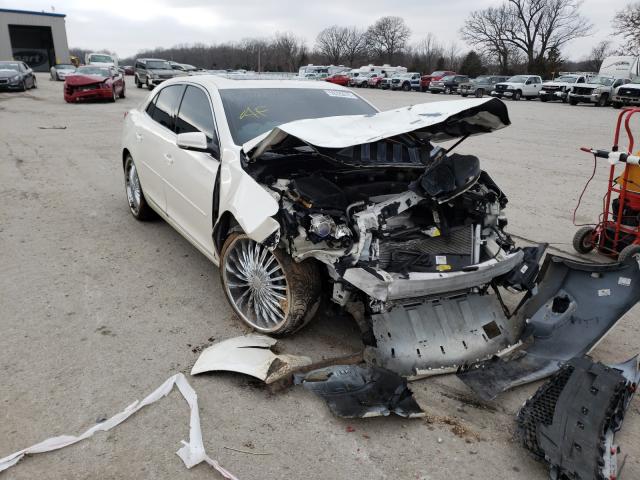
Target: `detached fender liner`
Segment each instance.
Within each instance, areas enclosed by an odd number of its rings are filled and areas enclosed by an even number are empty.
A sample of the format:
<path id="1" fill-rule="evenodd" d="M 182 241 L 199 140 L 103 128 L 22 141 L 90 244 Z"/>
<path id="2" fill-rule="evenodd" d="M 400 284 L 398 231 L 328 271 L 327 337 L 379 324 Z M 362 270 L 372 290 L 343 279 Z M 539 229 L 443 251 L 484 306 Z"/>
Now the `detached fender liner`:
<path id="1" fill-rule="evenodd" d="M 543 265 L 538 284 L 538 291 L 524 307 L 520 313 L 528 323 L 523 339 L 525 346 L 509 356 L 480 363 L 458 374 L 459 378 L 483 399 L 489 400 L 506 390 L 550 376 L 569 360 L 589 353 L 617 323 L 622 316 L 640 301 L 640 263 L 633 258 L 625 263 L 607 264 L 594 264 L 575 261 L 561 257 L 548 255 Z"/>

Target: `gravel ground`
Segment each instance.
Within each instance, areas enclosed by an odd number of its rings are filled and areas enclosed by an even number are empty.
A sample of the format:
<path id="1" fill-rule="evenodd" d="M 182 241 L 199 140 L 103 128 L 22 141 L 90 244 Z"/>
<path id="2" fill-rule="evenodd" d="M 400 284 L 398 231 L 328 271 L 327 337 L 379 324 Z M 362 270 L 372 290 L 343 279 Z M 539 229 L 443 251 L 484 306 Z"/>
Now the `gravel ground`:
<path id="1" fill-rule="evenodd" d="M 130 216 L 124 194 L 119 147 L 122 114 L 141 101 L 148 91 L 135 89 L 129 76 L 127 98 L 116 103 L 68 105 L 62 99 L 62 85 L 40 76 L 37 91 L 0 94 L 0 267 L 0 296 L 2 331 L 0 341 L 0 457 L 54 435 L 75 434 L 141 398 L 176 372 L 188 373 L 202 345 L 246 333 L 224 300 L 216 268 L 163 221 L 140 225 Z M 299 387 L 275 395 L 244 376 L 219 374 L 189 378 L 199 396 L 204 441 L 209 454 L 241 479 L 448 479 L 455 478 L 532 480 L 548 478 L 544 466 L 534 461 L 512 438 L 515 412 L 537 385 L 517 389 L 488 404 L 475 402 L 464 385 L 452 376 L 416 382 L 411 387 L 429 415 L 428 421 L 389 418 L 349 421 L 333 417 L 323 402 Z M 551 242 L 556 249 L 570 251 L 573 206 L 592 168 L 592 158 L 576 149 L 581 145 L 610 147 L 615 109 L 522 101 L 508 103 L 513 125 L 495 134 L 469 139 L 458 150 L 479 155 L 485 167 L 509 197 L 510 231 L 523 238 Z M 34 456 L 3 475 L 8 479 L 112 479 L 133 478 L 178 479 L 219 478 L 203 464 L 188 472 L 174 453 L 188 436 L 188 408 L 179 395 L 173 392 L 167 399 L 138 413 L 114 430 L 58 452 Z M 281 343 L 287 353 L 304 353 L 316 360 L 354 351 L 361 343 L 352 321 L 324 315 L 299 334 Z M 622 361 L 638 352 L 640 311 L 636 306 L 593 354 L 601 361 Z M 627 458 L 625 478 L 640 478 L 640 404 L 635 399 L 619 439 Z M 382 109 L 446 99 L 442 95 L 362 90 L 358 91 Z M 606 179 L 606 166 L 601 165 L 577 220 L 586 223 L 596 218 Z M 268 455 L 249 455 L 228 448 L 247 450 Z"/>

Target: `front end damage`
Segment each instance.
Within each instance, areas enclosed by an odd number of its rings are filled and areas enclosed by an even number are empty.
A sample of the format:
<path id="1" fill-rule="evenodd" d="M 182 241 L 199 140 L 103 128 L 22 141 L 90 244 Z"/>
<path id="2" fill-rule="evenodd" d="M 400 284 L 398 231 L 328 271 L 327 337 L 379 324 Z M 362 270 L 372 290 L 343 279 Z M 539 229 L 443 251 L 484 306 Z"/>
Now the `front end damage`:
<path id="1" fill-rule="evenodd" d="M 298 263 L 310 259 L 324 265 L 325 294 L 355 317 L 362 331 L 367 363 L 412 378 L 458 371 L 469 386 L 488 399 L 509 387 L 551 375 L 566 361 L 589 350 L 638 299 L 640 272 L 637 265 L 613 266 L 582 265 L 556 257 L 549 257 L 541 275 L 539 264 L 546 246 L 518 248 L 505 230 L 507 197 L 481 167 L 478 157 L 451 152 L 459 142 L 446 149 L 436 143 L 498 130 L 510 124 L 505 105 L 497 98 L 419 105 L 369 116 L 338 117 L 299 121 L 283 125 L 245 145 L 244 170 L 278 202 L 279 246 Z M 500 295 L 504 289 L 523 295 L 518 309 L 511 313 Z M 591 316 L 581 311 L 598 312 Z M 507 356 L 510 361 L 495 360 Z"/>
<path id="2" fill-rule="evenodd" d="M 509 350 L 518 342 L 524 323 L 510 319 L 495 289 L 499 286 L 512 286 L 513 273 L 530 268 L 524 253 L 505 231 L 507 197 L 481 167 L 478 157 L 454 153 L 434 143 L 492 131 L 510 125 L 506 108 L 500 100 L 490 99 L 415 106 L 370 116 L 307 120 L 284 125 L 245 146 L 245 170 L 277 200 L 280 246 L 298 263 L 310 258 L 324 265 L 328 282 L 326 290 L 333 301 L 353 314 L 364 332 L 368 360 L 409 377 L 449 371 Z"/>

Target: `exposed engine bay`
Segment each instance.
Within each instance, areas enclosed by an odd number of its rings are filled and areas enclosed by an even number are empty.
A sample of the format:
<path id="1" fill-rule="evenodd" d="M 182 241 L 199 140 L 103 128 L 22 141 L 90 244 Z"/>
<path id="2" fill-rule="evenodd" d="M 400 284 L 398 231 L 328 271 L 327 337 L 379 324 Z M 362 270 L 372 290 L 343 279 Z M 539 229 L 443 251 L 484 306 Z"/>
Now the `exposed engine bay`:
<path id="1" fill-rule="evenodd" d="M 519 268 L 527 269 L 523 251 L 517 248 L 505 229 L 507 221 L 503 211 L 509 201 L 475 156 L 455 154 L 410 134 L 338 150 L 323 150 L 304 147 L 283 148 L 263 154 L 258 162 L 248 164 L 245 169 L 279 201 L 280 246 L 297 261 L 313 258 L 327 267 L 331 300 L 353 312 L 352 304 L 360 304 L 363 317 L 358 320 L 378 364 L 410 376 L 423 375 L 432 370 L 456 368 L 473 359 L 486 358 L 516 343 L 522 325 L 508 322 L 501 300 L 488 290 L 495 279 Z M 443 326 L 450 334 L 432 347 L 426 346 L 433 338 Z M 402 337 L 407 349 L 392 342 Z M 406 332 L 406 325 L 412 325 L 411 332 Z"/>

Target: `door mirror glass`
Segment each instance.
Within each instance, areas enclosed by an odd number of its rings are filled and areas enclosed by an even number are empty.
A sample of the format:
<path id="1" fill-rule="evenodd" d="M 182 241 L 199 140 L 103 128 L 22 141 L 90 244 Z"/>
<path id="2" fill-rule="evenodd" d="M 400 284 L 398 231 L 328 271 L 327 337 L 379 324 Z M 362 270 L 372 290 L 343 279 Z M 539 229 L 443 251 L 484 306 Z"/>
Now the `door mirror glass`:
<path id="1" fill-rule="evenodd" d="M 187 133 L 181 133 L 176 136 L 176 143 L 178 147 L 187 150 L 206 152 L 209 150 L 208 147 L 206 135 L 202 132 L 189 132 Z"/>

